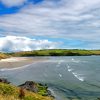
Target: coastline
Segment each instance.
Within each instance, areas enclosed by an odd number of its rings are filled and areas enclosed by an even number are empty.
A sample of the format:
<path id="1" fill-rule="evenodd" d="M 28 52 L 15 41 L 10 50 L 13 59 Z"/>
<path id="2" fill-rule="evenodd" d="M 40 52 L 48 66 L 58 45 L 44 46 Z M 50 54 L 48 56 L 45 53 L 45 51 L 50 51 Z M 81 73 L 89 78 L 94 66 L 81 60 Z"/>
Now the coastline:
<path id="1" fill-rule="evenodd" d="M 1 59 L 0 62 L 0 69 L 3 68 L 15 68 L 28 65 L 34 63 L 44 61 L 44 59 L 32 57 L 10 57 L 12 58 Z"/>

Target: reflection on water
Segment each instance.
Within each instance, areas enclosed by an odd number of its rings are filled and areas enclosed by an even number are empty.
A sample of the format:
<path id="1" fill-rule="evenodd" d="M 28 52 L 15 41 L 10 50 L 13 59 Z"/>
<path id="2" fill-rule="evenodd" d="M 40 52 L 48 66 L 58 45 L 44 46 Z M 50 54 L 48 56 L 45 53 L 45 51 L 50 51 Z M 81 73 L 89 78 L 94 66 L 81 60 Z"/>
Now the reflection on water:
<path id="1" fill-rule="evenodd" d="M 0 69 L 0 76 L 8 78 L 10 81 L 17 85 L 22 83 L 26 81 L 27 80 L 32 80 L 48 84 L 48 85 L 53 92 L 57 100 L 72 100 L 76 99 L 81 100 L 97 100 L 97 96 L 98 98 L 100 95 L 100 61 L 100 56 L 79 56 L 81 57 L 76 56 L 72 57 L 71 56 L 69 57 L 47 57 L 47 59 L 49 59 L 44 62 L 33 63 L 33 64 L 18 68 L 14 69 Z"/>

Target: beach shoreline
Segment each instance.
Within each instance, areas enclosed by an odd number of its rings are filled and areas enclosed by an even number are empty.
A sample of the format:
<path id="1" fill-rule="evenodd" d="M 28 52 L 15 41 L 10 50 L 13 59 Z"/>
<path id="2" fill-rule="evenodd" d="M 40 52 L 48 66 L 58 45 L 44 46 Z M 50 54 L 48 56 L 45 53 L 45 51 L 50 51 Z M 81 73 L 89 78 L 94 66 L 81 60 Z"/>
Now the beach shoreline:
<path id="1" fill-rule="evenodd" d="M 5 68 L 15 68 L 24 66 L 34 63 L 40 62 L 44 60 L 44 59 L 33 57 L 10 57 L 12 58 L 1 59 L 0 62 L 0 69 Z"/>

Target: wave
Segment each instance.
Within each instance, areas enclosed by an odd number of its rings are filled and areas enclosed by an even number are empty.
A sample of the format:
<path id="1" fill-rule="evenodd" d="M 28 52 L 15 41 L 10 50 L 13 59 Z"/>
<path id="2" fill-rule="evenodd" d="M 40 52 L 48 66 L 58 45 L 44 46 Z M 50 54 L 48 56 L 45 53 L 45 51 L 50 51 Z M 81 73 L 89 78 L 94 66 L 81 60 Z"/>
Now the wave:
<path id="1" fill-rule="evenodd" d="M 69 72 L 73 71 L 73 69 L 68 69 Z"/>
<path id="2" fill-rule="evenodd" d="M 71 61 L 77 63 L 85 63 L 89 61 L 78 60 L 80 59 L 74 60 L 76 59 L 72 58 Z"/>
<path id="3" fill-rule="evenodd" d="M 68 64 L 67 69 L 68 67 L 68 72 L 74 71 L 73 70 Z"/>
<path id="4" fill-rule="evenodd" d="M 61 63 L 65 61 L 64 60 L 60 60 L 59 63 L 58 61 L 56 67 L 60 67 Z"/>
<path id="5" fill-rule="evenodd" d="M 13 70 L 22 69 L 27 67 L 31 65 L 30 63 L 29 65 L 21 66 L 22 67 L 10 68 L 6 68 L 0 69 L 0 71 L 9 71 Z"/>
<path id="6" fill-rule="evenodd" d="M 75 69 L 71 68 L 72 67 L 68 65 L 67 68 L 68 68 L 68 72 L 72 72 L 72 73 L 78 80 L 83 81 L 84 81 L 84 78 L 86 78 L 81 76 L 84 74 L 79 74 L 75 72 L 73 72 L 74 70 Z"/>
<path id="7" fill-rule="evenodd" d="M 75 60 L 74 58 L 70 59 L 72 60 L 72 62 L 78 63 L 82 62 L 79 60 Z"/>
<path id="8" fill-rule="evenodd" d="M 59 73 L 59 77 L 62 77 L 62 74 Z"/>
<path id="9" fill-rule="evenodd" d="M 84 78 L 86 77 L 82 77 L 82 74 L 77 74 L 79 73 L 72 72 L 72 73 L 78 80 L 83 81 L 84 81 Z"/>
<path id="10" fill-rule="evenodd" d="M 4 68 L 0 69 L 0 71 L 8 71 L 21 69 L 27 68 L 29 66 L 40 62 L 43 63 L 44 61 L 41 62 L 41 61 L 37 62 L 33 62 L 33 63 L 22 66 L 13 68 Z"/>

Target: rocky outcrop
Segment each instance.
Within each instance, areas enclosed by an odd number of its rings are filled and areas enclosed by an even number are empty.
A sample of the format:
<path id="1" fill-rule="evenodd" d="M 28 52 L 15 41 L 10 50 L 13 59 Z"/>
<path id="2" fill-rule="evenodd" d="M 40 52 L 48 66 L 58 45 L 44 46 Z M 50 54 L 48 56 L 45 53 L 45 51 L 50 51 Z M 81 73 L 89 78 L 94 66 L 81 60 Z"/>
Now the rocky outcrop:
<path id="1" fill-rule="evenodd" d="M 0 82 L 8 84 L 10 84 L 10 83 L 7 79 L 3 78 L 0 78 Z"/>
<path id="2" fill-rule="evenodd" d="M 53 95 L 52 97 L 52 94 L 50 90 L 48 90 L 48 88 L 46 84 L 44 85 L 40 83 L 38 83 L 31 81 L 26 81 L 25 83 L 18 86 L 19 88 L 20 86 L 21 91 L 20 89 L 20 93 L 22 93 L 22 90 L 26 89 L 26 90 L 39 94 L 43 96 L 47 96 L 55 98 L 54 97 Z M 0 82 L 8 84 L 10 84 L 10 83 L 7 79 L 3 78 L 0 78 Z M 22 94 L 21 95 L 22 97 Z"/>
<path id="3" fill-rule="evenodd" d="M 19 85 L 19 87 L 20 87 L 27 90 L 37 93 L 39 89 L 38 88 L 36 83 L 32 81 L 27 81 L 23 84 Z"/>
<path id="4" fill-rule="evenodd" d="M 48 88 L 46 84 L 44 85 L 40 83 L 36 83 L 32 81 L 27 81 L 23 84 L 18 86 L 20 87 L 27 90 L 40 94 L 43 96 L 47 96 L 55 98 L 54 97 L 53 95 L 52 97 L 52 94 L 50 90 L 48 90 Z"/>

